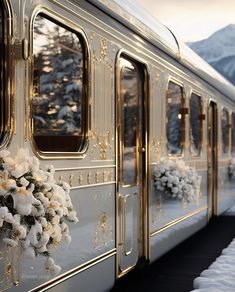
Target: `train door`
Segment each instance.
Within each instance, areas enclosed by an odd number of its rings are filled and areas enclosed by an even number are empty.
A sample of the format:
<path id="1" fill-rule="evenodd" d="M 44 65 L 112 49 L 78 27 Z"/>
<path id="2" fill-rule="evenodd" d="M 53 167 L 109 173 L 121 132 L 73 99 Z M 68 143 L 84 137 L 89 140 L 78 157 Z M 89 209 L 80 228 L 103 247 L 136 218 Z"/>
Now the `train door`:
<path id="1" fill-rule="evenodd" d="M 217 180 L 218 174 L 217 176 L 218 170 L 218 139 L 217 135 L 218 127 L 218 118 L 217 107 L 216 103 L 215 103 L 211 101 L 209 105 L 208 112 L 208 214 L 209 220 L 212 216 L 217 214 L 217 188 L 218 184 Z"/>
<path id="2" fill-rule="evenodd" d="M 145 140 L 145 126 L 144 93 L 145 82 L 144 79 L 144 69 L 142 65 L 128 57 L 121 55 L 117 64 L 117 115 L 118 137 L 118 177 L 117 188 L 119 204 L 118 205 L 118 222 L 117 243 L 118 249 L 117 264 L 118 276 L 120 276 L 135 266 L 140 258 L 143 254 L 143 215 L 143 205 L 144 197 L 143 193 L 144 189 L 146 159 L 145 150 L 146 145 Z"/>

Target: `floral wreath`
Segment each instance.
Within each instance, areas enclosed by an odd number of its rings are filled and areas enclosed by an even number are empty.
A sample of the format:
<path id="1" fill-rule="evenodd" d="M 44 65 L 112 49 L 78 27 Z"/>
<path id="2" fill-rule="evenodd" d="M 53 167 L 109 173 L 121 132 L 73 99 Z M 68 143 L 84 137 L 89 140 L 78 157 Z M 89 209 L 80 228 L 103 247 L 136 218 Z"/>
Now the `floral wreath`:
<path id="1" fill-rule="evenodd" d="M 196 199 L 196 195 L 200 190 L 201 177 L 197 174 L 196 169 L 185 164 L 184 160 L 173 160 L 166 158 L 161 158 L 154 167 L 152 175 L 155 189 L 163 192 L 169 197 L 175 198 L 189 203 Z"/>
<path id="2" fill-rule="evenodd" d="M 45 268 L 48 272 L 55 275 L 60 273 L 61 267 L 55 264 L 54 260 L 50 255 L 50 250 L 59 245 L 61 241 L 68 243 L 72 242 L 69 233 L 69 228 L 65 221 L 78 222 L 77 216 L 69 196 L 70 188 L 68 184 L 62 181 L 56 182 L 54 177 L 55 171 L 53 166 L 46 166 L 45 170 L 40 169 L 39 160 L 34 156 L 30 156 L 28 149 L 20 148 L 14 159 L 10 157 L 10 152 L 6 150 L 0 151 L 0 228 L 5 231 L 3 241 L 9 246 L 14 247 L 20 244 L 25 254 L 33 259 L 38 255 L 42 255 L 46 257 Z"/>

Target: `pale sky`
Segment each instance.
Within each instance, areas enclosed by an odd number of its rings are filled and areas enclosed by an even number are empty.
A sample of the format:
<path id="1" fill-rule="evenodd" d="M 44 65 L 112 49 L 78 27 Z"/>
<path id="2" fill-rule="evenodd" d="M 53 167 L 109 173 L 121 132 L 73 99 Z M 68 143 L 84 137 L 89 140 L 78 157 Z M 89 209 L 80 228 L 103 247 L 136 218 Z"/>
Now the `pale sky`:
<path id="1" fill-rule="evenodd" d="M 235 0 L 131 0 L 140 3 L 143 7 L 160 21 L 167 26 L 183 41 L 197 41 L 206 38 L 217 30 L 231 23 L 235 24 Z"/>

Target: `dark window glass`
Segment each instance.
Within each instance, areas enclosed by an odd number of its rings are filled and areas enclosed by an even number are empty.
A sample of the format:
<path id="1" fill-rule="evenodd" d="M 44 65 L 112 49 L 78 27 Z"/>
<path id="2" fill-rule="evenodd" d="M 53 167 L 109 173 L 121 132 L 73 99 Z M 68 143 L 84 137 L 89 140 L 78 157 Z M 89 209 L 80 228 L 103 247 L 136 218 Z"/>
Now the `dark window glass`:
<path id="1" fill-rule="evenodd" d="M 193 93 L 192 94 L 190 100 L 190 126 L 191 150 L 192 154 L 197 155 L 199 155 L 201 150 L 202 130 L 202 121 L 201 123 L 202 108 L 201 97 Z"/>
<path id="2" fill-rule="evenodd" d="M 222 149 L 223 153 L 227 153 L 228 151 L 229 138 L 228 131 L 229 129 L 228 124 L 229 126 L 228 121 L 228 116 L 229 118 L 228 111 L 224 109 L 223 108 L 222 115 L 221 125 L 222 131 Z"/>
<path id="3" fill-rule="evenodd" d="M 234 155 L 235 151 L 235 113 L 232 113 L 231 118 L 231 151 Z"/>
<path id="4" fill-rule="evenodd" d="M 34 90 L 32 110 L 33 120 L 33 134 L 35 142 L 39 150 L 47 152 L 78 152 L 83 149 L 85 142 L 85 126 L 84 113 L 85 109 L 84 105 L 85 101 L 84 90 L 84 47 L 82 37 L 66 28 L 57 24 L 39 14 L 35 20 L 34 24 L 33 43 L 34 65 Z"/>
<path id="5" fill-rule="evenodd" d="M 125 59 L 121 59 L 121 88 L 122 114 L 122 127 L 123 151 L 122 160 L 122 181 L 124 185 L 131 185 L 136 184 L 137 178 L 137 172 L 136 168 L 137 162 L 137 153 L 136 155 L 137 147 L 137 140 L 138 122 L 139 118 L 138 113 L 138 103 L 139 97 L 142 92 L 142 86 L 139 68 L 135 63 Z"/>
<path id="6" fill-rule="evenodd" d="M 4 39 L 4 16 L 1 4 L 0 2 L 0 144 L 3 145 L 6 140 L 7 136 L 7 131 L 6 127 L 7 123 L 7 118 L 9 117 L 7 108 L 6 97 L 5 87 L 6 79 L 6 70 L 5 72 L 6 66 L 5 52 Z"/>
<path id="7" fill-rule="evenodd" d="M 184 130 L 184 116 L 182 115 L 183 95 L 183 88 L 179 85 L 173 82 L 169 82 L 169 85 L 167 93 L 167 106 L 166 110 L 167 114 L 167 132 L 168 152 L 171 154 L 179 155 L 182 151 L 182 145 Z"/>
<path id="8" fill-rule="evenodd" d="M 1 4 L 0 5 L 0 103 L 2 104 L 4 97 L 3 85 L 4 83 L 3 69 L 4 59 L 4 54 L 3 37 L 3 14 Z M 0 137 L 2 136 L 1 133 L 2 133 L 3 125 L 3 120 L 2 111 L 1 109 L 0 126 Z M 2 109 L 2 106 L 1 107 Z"/>

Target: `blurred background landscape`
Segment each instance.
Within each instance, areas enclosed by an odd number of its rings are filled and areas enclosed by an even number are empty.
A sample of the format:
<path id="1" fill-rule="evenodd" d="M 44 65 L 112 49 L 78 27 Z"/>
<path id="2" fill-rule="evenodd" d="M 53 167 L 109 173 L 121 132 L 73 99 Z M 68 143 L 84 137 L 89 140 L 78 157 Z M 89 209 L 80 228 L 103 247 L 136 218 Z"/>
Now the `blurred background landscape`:
<path id="1" fill-rule="evenodd" d="M 235 85 L 235 0 L 199 0 L 195 1 L 189 0 L 163 0 L 134 0 L 142 6 L 147 11 L 169 28 L 172 32 L 189 46 L 194 51 L 218 71 L 227 79 Z"/>
<path id="2" fill-rule="evenodd" d="M 233 84 L 235 85 L 235 24 L 231 24 L 219 30 L 214 33 L 209 37 L 200 41 L 192 42 L 187 43 L 189 47 L 193 50 L 199 55 Z"/>

